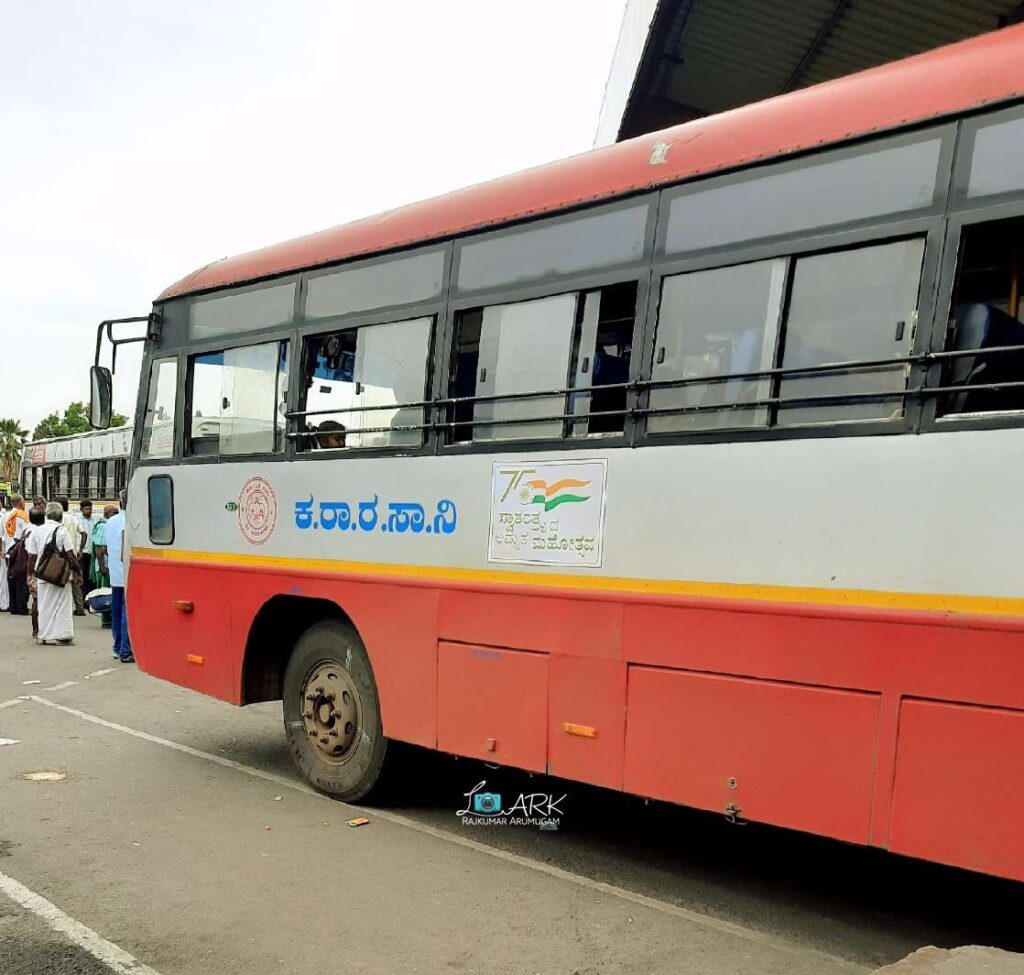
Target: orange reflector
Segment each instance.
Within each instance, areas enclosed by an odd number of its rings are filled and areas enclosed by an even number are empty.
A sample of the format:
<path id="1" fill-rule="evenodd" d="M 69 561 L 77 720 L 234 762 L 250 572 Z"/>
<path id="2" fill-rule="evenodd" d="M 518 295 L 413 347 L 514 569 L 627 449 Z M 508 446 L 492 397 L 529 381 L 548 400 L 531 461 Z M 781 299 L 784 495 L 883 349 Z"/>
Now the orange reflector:
<path id="1" fill-rule="evenodd" d="M 570 722 L 563 722 L 563 731 L 568 734 L 581 737 L 595 739 L 597 733 L 595 728 Z"/>
<path id="2" fill-rule="evenodd" d="M 191 654 L 187 654 L 186 658 L 187 662 L 194 664 L 203 665 L 205 661 L 204 657 L 200 655 Z"/>
<path id="3" fill-rule="evenodd" d="M 173 608 L 184 613 L 191 613 L 193 610 L 193 603 L 189 600 L 175 600 L 172 604 Z"/>

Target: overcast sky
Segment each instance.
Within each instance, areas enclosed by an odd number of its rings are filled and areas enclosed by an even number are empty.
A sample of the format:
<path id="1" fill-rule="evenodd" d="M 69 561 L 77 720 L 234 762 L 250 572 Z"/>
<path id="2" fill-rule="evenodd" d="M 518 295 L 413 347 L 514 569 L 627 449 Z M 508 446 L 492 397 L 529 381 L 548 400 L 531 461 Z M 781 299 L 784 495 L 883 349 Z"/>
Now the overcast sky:
<path id="1" fill-rule="evenodd" d="M 146 314 L 155 295 L 187 272 L 217 259 L 585 150 L 591 146 L 624 4 L 623 0 L 519 0 L 515 5 L 477 0 L 287 0 L 35 0 L 0 0 L 0 415 L 17 417 L 31 430 L 41 417 L 87 395 L 96 324 L 104 318 Z M 115 409 L 133 415 L 139 359 L 123 349 L 115 379 Z"/>

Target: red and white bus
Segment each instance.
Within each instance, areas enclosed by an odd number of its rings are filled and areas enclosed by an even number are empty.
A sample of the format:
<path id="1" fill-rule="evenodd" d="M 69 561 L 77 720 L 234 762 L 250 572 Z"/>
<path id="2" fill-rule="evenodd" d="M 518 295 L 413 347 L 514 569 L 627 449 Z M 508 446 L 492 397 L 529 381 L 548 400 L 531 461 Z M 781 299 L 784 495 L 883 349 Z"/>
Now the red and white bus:
<path id="1" fill-rule="evenodd" d="M 285 728 L 299 770 L 319 790 L 350 801 L 370 796 L 395 740 L 1024 880 L 1024 526 L 1024 28 L 1018 27 L 204 267 L 161 294 L 148 321 L 129 495 L 131 635 L 144 671 L 238 705 L 283 698 Z M 111 376 L 94 368 L 95 422 L 102 426 Z"/>

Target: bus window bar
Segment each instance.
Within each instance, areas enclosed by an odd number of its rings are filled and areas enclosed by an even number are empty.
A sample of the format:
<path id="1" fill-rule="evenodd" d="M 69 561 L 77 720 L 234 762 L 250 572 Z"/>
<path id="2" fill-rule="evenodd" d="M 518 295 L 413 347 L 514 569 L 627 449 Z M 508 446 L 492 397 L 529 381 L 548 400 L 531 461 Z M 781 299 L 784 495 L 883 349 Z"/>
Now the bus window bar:
<path id="1" fill-rule="evenodd" d="M 637 380 L 614 384 L 564 387 L 480 396 L 452 397 L 387 404 L 288 412 L 285 417 L 290 420 L 318 416 L 405 409 L 450 409 L 462 406 L 568 396 L 581 396 L 618 390 L 634 392 L 716 385 L 732 382 L 760 382 L 777 379 L 811 378 L 836 373 L 869 372 L 916 365 L 929 365 L 963 358 L 1024 352 L 1024 346 L 997 347 L 921 353 L 907 356 L 844 361 L 797 367 L 779 367 L 756 371 L 660 380 Z M 1014 388 L 1024 383 L 1005 382 L 996 384 L 966 384 L 936 387 L 917 387 L 896 391 L 827 394 L 807 397 L 771 397 L 742 402 L 659 408 L 631 407 L 615 410 L 544 414 L 532 417 L 493 418 L 447 420 L 390 426 L 346 428 L 346 433 L 359 433 L 448 429 L 460 426 L 495 425 L 550 422 L 558 420 L 585 420 L 593 417 L 658 415 L 814 405 L 838 405 L 973 390 L 998 390 Z M 313 429 L 286 434 L 291 440 L 318 436 L 319 431 Z"/>
<path id="2" fill-rule="evenodd" d="M 287 439 L 298 440 L 333 434 L 343 434 L 347 436 L 353 434 L 388 432 L 420 431 L 432 429 L 435 424 L 428 422 L 418 424 L 404 424 L 391 426 L 347 427 L 343 430 L 321 431 L 314 429 L 286 433 Z"/>
<path id="3" fill-rule="evenodd" d="M 791 408 L 813 406 L 846 405 L 852 403 L 871 403 L 903 398 L 918 393 L 920 388 L 911 390 L 883 391 L 860 393 L 846 393 L 786 398 L 778 397 L 745 402 L 714 404 L 702 404 L 680 407 L 650 408 L 632 408 L 574 413 L 566 412 L 527 416 L 441 420 L 411 425 L 407 424 L 391 427 L 348 427 L 344 434 L 434 430 L 452 430 L 463 427 L 492 426 L 503 426 L 587 420 L 593 418 L 664 415 L 736 411 L 772 407 Z M 316 438 L 321 433 L 315 430 L 288 433 L 288 439 Z"/>
<path id="4" fill-rule="evenodd" d="M 919 387 L 917 391 L 920 395 L 925 396 L 959 393 L 967 391 L 973 392 L 984 391 L 999 391 L 1024 388 L 1024 381 L 1007 381 L 1002 382 L 983 384 L 964 384 L 933 387 Z"/>
<path id="5" fill-rule="evenodd" d="M 547 414 L 536 417 L 519 417 L 488 419 L 456 420 L 433 421 L 420 424 L 408 424 L 378 427 L 348 427 L 343 431 L 329 431 L 335 433 L 344 432 L 345 435 L 365 433 L 415 431 L 446 429 L 464 426 L 493 426 L 573 420 L 583 420 L 594 417 L 622 416 L 631 411 L 627 409 L 578 413 Z M 320 436 L 323 432 L 314 430 L 287 433 L 288 439 L 298 440 Z"/>
<path id="6" fill-rule="evenodd" d="M 605 385 L 568 387 L 551 390 L 537 390 L 511 393 L 464 397 L 448 397 L 431 400 L 351 407 L 289 412 L 284 415 L 289 419 L 323 415 L 336 415 L 340 413 L 356 413 L 385 410 L 410 409 L 509 401 L 575 394 L 584 394 L 599 391 L 640 389 L 639 384 L 632 382 Z"/>
<path id="7" fill-rule="evenodd" d="M 539 423 L 559 421 L 580 421 L 593 418 L 620 416 L 635 412 L 628 408 L 624 409 L 575 413 L 562 413 L 525 417 L 482 418 L 478 419 L 450 420 L 437 421 L 432 425 L 438 429 L 453 429 L 457 427 L 494 426 L 512 425 L 528 423 Z"/>
<path id="8" fill-rule="evenodd" d="M 678 415 L 765 409 L 771 408 L 788 409 L 818 406 L 838 406 L 856 404 L 883 402 L 890 400 L 899 400 L 918 394 L 920 387 L 891 391 L 874 391 L 862 393 L 842 393 L 795 397 L 771 397 L 748 401 L 727 403 L 699 404 L 677 407 L 658 407 L 638 408 L 632 412 L 637 415 L 648 416 Z"/>

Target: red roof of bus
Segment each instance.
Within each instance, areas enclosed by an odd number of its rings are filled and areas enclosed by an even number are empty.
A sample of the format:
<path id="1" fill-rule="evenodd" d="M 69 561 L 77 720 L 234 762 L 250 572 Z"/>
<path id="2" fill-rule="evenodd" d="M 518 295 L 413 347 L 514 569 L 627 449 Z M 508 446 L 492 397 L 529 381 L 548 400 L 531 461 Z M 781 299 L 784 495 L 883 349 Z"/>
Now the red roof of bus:
<path id="1" fill-rule="evenodd" d="M 159 300 L 341 261 L 607 199 L 762 160 L 1015 99 L 1024 95 L 1024 24 L 988 34 L 842 78 L 759 102 L 496 180 L 207 265 L 166 289 Z M 652 163 L 652 150 L 660 141 L 671 145 L 662 163 Z"/>

